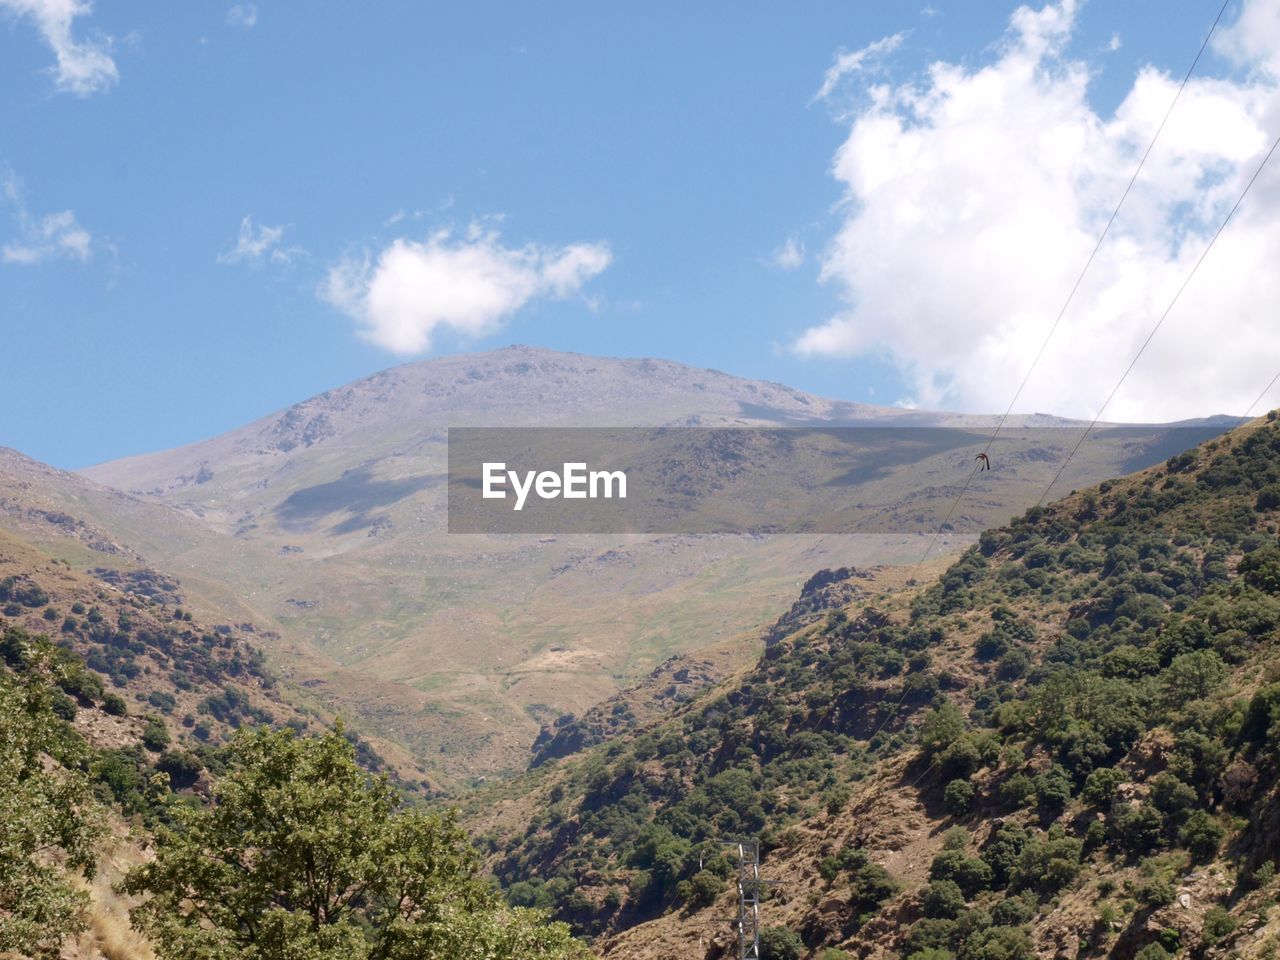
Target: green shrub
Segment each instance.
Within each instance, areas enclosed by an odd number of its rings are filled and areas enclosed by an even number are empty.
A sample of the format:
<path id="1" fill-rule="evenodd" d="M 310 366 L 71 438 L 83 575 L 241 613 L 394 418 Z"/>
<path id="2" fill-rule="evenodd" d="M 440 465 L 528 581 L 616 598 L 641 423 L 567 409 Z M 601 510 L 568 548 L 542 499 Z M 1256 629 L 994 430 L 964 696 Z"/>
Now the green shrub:
<path id="1" fill-rule="evenodd" d="M 960 952 L 960 960 L 1034 960 L 1035 954 L 1029 937 L 1025 930 L 1018 927 L 992 926 L 978 932 L 966 940 Z"/>
<path id="2" fill-rule="evenodd" d="M 1174 903 L 1176 892 L 1172 884 L 1163 877 L 1153 877 L 1146 880 L 1137 888 L 1137 899 L 1144 906 L 1156 908 Z"/>
<path id="3" fill-rule="evenodd" d="M 948 811 L 955 816 L 963 816 L 971 810 L 975 794 L 974 787 L 965 779 L 954 779 L 948 783 L 944 791 L 944 803 Z"/>
<path id="4" fill-rule="evenodd" d="M 993 877 L 991 867 L 981 859 L 967 856 L 964 852 L 957 850 L 945 850 L 935 857 L 930 870 L 930 879 L 935 881 L 942 880 L 950 880 L 956 883 L 964 895 L 968 899 L 991 886 Z"/>
<path id="5" fill-rule="evenodd" d="M 1105 806 L 1112 802 L 1117 788 L 1128 779 L 1127 775 L 1120 770 L 1110 767 L 1101 767 L 1090 772 L 1087 777 L 1082 792 L 1082 797 L 1089 803 L 1100 806 Z"/>
<path id="6" fill-rule="evenodd" d="M 965 898 L 958 884 L 949 880 L 934 880 L 926 887 L 922 897 L 922 905 L 926 918 L 955 919 L 965 909 L 966 903 Z"/>
<path id="7" fill-rule="evenodd" d="M 1189 815 L 1179 834 L 1179 840 L 1182 846 L 1188 850 L 1196 861 L 1207 861 L 1215 858 L 1226 831 L 1206 810 L 1196 810 Z"/>
<path id="8" fill-rule="evenodd" d="M 160 752 L 170 745 L 170 736 L 166 726 L 160 718 L 153 716 L 148 716 L 141 737 L 143 745 L 150 751 Z"/>
<path id="9" fill-rule="evenodd" d="M 1202 930 L 1202 943 L 1207 946 L 1217 944 L 1237 928 L 1239 922 L 1223 907 L 1214 905 L 1205 913 Z"/>
<path id="10" fill-rule="evenodd" d="M 804 945 L 798 934 L 783 926 L 772 926 L 762 930 L 760 934 L 760 960 L 800 960 L 805 951 Z"/>

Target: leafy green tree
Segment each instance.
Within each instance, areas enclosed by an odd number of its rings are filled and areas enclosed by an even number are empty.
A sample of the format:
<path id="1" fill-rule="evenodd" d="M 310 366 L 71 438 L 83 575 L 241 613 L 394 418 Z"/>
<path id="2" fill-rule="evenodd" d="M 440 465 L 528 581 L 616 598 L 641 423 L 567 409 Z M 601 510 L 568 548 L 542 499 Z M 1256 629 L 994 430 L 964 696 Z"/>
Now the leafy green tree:
<path id="1" fill-rule="evenodd" d="M 962 816 L 968 813 L 972 807 L 975 794 L 975 790 L 967 780 L 956 779 L 949 782 L 944 791 L 944 804 L 949 812 L 955 816 Z"/>
<path id="2" fill-rule="evenodd" d="M 1187 849 L 1196 861 L 1207 861 L 1212 859 L 1217 853 L 1225 834 L 1225 830 L 1206 810 L 1196 810 L 1191 813 L 1181 830 L 1179 836 L 1180 844 Z"/>
<path id="3" fill-rule="evenodd" d="M 49 657 L 30 649 L 24 675 L 15 677 L 0 669 L 0 954 L 15 953 L 22 956 L 56 957 L 63 938 L 84 928 L 87 897 L 70 885 L 68 871 L 55 865 L 53 853 L 71 870 L 81 870 L 90 877 L 95 865 L 94 844 L 104 830 L 86 778 L 73 763 L 51 765 L 47 751 L 68 743 L 65 723 L 52 713 L 53 689 L 45 679 L 54 671 Z"/>
<path id="4" fill-rule="evenodd" d="M 150 751 L 159 752 L 167 748 L 171 742 L 169 733 L 163 721 L 158 716 L 148 716 L 146 720 L 141 739 L 144 746 Z"/>
<path id="5" fill-rule="evenodd" d="M 784 926 L 775 926 L 766 928 L 760 932 L 760 952 L 761 960 L 800 960 L 805 950 L 803 942 L 797 934 Z"/>
<path id="6" fill-rule="evenodd" d="M 227 750 L 227 770 L 207 807 L 173 806 L 174 826 L 157 832 L 155 860 L 130 872 L 125 885 L 131 893 L 149 895 L 132 915 L 166 960 L 405 960 L 435 956 L 458 960 L 559 960 L 586 956 L 565 927 L 528 910 L 505 908 L 478 868 L 477 856 L 452 818 L 404 809 L 384 777 L 371 777 L 355 763 L 355 749 L 339 731 L 311 739 L 288 730 L 240 732 Z"/>
<path id="7" fill-rule="evenodd" d="M 919 741 L 927 756 L 931 758 L 941 753 L 962 735 L 965 728 L 963 716 L 958 708 L 949 701 L 930 711 L 921 724 L 919 735 Z"/>
<path id="8" fill-rule="evenodd" d="M 1111 767 L 1100 767 L 1090 772 L 1086 779 L 1082 793 L 1083 798 L 1088 802 L 1100 806 L 1110 804 L 1118 787 L 1128 779 L 1127 775 L 1122 771 Z"/>
<path id="9" fill-rule="evenodd" d="M 958 884 L 951 879 L 933 881 L 926 887 L 922 897 L 922 905 L 926 918 L 955 919 L 964 909 L 966 904 L 964 896 Z"/>
<path id="10" fill-rule="evenodd" d="M 1025 931 L 1018 927 L 992 926 L 978 932 L 966 940 L 960 953 L 961 960 L 1032 960 L 1035 956 L 1030 939 Z"/>

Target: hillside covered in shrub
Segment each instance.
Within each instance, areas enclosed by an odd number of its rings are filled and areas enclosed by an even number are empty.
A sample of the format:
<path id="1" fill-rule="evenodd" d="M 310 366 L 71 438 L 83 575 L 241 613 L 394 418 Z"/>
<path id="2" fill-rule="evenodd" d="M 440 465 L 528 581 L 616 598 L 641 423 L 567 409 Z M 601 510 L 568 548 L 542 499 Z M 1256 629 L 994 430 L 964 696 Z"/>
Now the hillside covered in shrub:
<path id="1" fill-rule="evenodd" d="M 558 960 L 583 954 L 564 928 L 500 902 L 467 837 L 446 813 L 423 812 L 421 782 L 404 780 L 364 738 L 295 702 L 241 630 L 203 626 L 182 608 L 176 589 L 155 591 L 149 575 L 97 579 L 74 571 L 15 538 L 0 534 L 0 956 L 89 960 L 177 960 L 181 958 L 404 958 L 433 955 L 490 960 Z"/>
<path id="2" fill-rule="evenodd" d="M 548 907 L 596 940 L 605 957 L 727 956 L 734 892 L 719 840 L 761 839 L 766 875 L 779 881 L 764 909 L 774 956 L 1003 960 L 1036 956 L 1273 956 L 1280 928 L 1272 916 L 1280 842 L 1280 661 L 1276 647 L 1280 618 L 1280 425 L 1273 414 L 1142 473 L 1077 493 L 987 533 L 934 583 L 847 606 L 769 646 L 753 669 L 702 696 L 670 718 L 488 793 L 469 812 L 513 903 Z"/>

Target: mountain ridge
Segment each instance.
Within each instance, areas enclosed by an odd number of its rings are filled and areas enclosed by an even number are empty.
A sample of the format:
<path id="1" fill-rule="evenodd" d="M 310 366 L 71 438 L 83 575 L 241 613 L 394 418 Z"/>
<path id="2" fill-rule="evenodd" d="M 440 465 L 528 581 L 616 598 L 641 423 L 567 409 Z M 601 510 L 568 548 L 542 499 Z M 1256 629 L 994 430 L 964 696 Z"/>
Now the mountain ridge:
<path id="1" fill-rule="evenodd" d="M 1274 413 L 1154 467 L 1077 492 L 988 532 L 937 578 L 905 591 L 865 595 L 771 644 L 755 664 L 654 721 L 471 798 L 464 818 L 483 838 L 512 902 L 551 906 L 589 935 L 609 960 L 667 960 L 690 955 L 720 960 L 737 948 L 725 920 L 736 912 L 732 870 L 716 841 L 760 839 L 765 877 L 780 884 L 760 909 L 771 936 L 798 957 L 1029 960 L 1033 957 L 1266 957 L 1280 944 L 1280 917 L 1272 916 L 1280 848 L 1275 741 L 1280 727 L 1280 421 Z"/>

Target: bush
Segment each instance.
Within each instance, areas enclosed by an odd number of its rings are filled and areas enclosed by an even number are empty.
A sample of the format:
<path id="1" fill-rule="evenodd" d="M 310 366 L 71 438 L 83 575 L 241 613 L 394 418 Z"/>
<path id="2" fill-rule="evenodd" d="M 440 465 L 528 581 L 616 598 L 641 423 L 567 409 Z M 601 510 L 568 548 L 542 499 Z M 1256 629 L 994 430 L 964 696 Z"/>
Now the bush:
<path id="1" fill-rule="evenodd" d="M 122 697 L 115 693 L 106 693 L 103 698 L 102 703 L 103 710 L 110 715 L 123 717 L 128 715 L 127 703 Z"/>
<path id="2" fill-rule="evenodd" d="M 1000 792 L 1001 801 L 1007 808 L 1015 810 L 1024 807 L 1035 794 L 1035 782 L 1025 774 L 1017 773 L 1010 777 L 1001 785 Z"/>
<path id="3" fill-rule="evenodd" d="M 958 708 L 949 701 L 932 710 L 922 721 L 919 734 L 919 741 L 927 757 L 932 758 L 940 754 L 964 733 L 964 720 Z"/>
<path id="4" fill-rule="evenodd" d="M 964 910 L 966 903 L 965 898 L 958 884 L 951 879 L 933 881 L 926 887 L 922 900 L 923 911 L 926 917 L 942 919 L 954 919 Z"/>
<path id="5" fill-rule="evenodd" d="M 965 779 L 955 779 L 948 783 L 944 791 L 944 803 L 948 812 L 958 817 L 966 814 L 971 810 L 975 794 L 974 787 Z"/>
<path id="6" fill-rule="evenodd" d="M 1131 854 L 1140 855 L 1149 852 L 1160 842 L 1165 828 L 1165 820 L 1160 811 L 1150 804 L 1145 803 L 1126 808 L 1116 815 L 1112 823 L 1112 837 L 1120 848 Z"/>
<path id="7" fill-rule="evenodd" d="M 185 789 L 195 784 L 202 768 L 199 760 L 195 755 L 185 751 L 177 751 L 171 750 L 162 754 L 156 761 L 156 768 L 168 775 L 171 789 L 176 790 Z"/>
<path id="8" fill-rule="evenodd" d="M 1036 911 L 1034 899 L 1025 894 L 1017 896 L 1007 897 L 995 905 L 991 912 L 993 923 L 1003 926 L 1020 926 L 1029 922 L 1034 918 Z"/>
<path id="9" fill-rule="evenodd" d="M 170 735 L 163 721 L 159 717 L 151 716 L 146 719 L 141 738 L 144 747 L 153 752 L 160 752 L 170 745 Z"/>
<path id="10" fill-rule="evenodd" d="M 774 926 L 763 929 L 760 934 L 760 960 L 800 960 L 805 951 L 804 944 L 798 935 L 785 926 Z"/>
<path id="11" fill-rule="evenodd" d="M 1144 906 L 1154 908 L 1166 906 L 1174 902 L 1176 896 L 1176 892 L 1172 884 L 1167 880 L 1161 877 L 1153 877 L 1141 884 L 1137 891 L 1137 899 Z"/>
<path id="12" fill-rule="evenodd" d="M 1207 946 L 1215 945 L 1235 930 L 1238 924 L 1236 920 L 1227 910 L 1220 906 L 1214 906 L 1207 911 L 1204 917 L 1202 931 L 1202 943 Z"/>
<path id="13" fill-rule="evenodd" d="M 1211 860 L 1216 855 L 1226 831 L 1207 811 L 1197 810 L 1191 813 L 1179 834 L 1180 844 L 1189 851 L 1194 859 L 1201 862 Z"/>
<path id="14" fill-rule="evenodd" d="M 991 887 L 993 876 L 991 867 L 981 859 L 969 857 L 961 850 L 945 850 L 936 856 L 931 866 L 930 875 L 931 880 L 951 880 L 956 883 L 967 899 Z"/>
<path id="15" fill-rule="evenodd" d="M 708 870 L 704 869 L 694 874 L 689 880 L 681 882 L 678 886 L 678 896 L 680 900 L 693 909 L 699 909 L 711 904 L 726 886 L 725 880 Z"/>
<path id="16" fill-rule="evenodd" d="M 1086 779 L 1082 792 L 1083 799 L 1089 803 L 1101 806 L 1109 805 L 1114 797 L 1117 787 L 1128 779 L 1126 774 L 1117 769 L 1109 767 L 1101 767 L 1090 772 Z"/>
<path id="17" fill-rule="evenodd" d="M 1034 960 L 1035 954 L 1029 937 L 1025 931 L 1018 927 L 992 926 L 978 932 L 966 940 L 960 954 L 960 960 Z"/>

